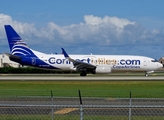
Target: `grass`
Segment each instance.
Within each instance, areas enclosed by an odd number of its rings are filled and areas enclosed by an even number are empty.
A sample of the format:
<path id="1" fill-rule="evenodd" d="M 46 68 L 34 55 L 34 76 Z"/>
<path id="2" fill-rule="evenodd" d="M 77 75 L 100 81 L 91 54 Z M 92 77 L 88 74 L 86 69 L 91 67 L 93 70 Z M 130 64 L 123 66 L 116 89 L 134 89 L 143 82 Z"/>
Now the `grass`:
<path id="1" fill-rule="evenodd" d="M 82 97 L 101 97 L 122 98 L 128 98 L 131 91 L 133 99 L 134 98 L 164 98 L 164 93 L 163 95 L 164 89 L 164 81 L 0 81 L 0 95 L 1 97 L 8 96 L 49 96 L 51 95 L 51 91 L 53 92 L 54 96 L 69 97 L 78 97 L 78 90 L 82 91 L 81 92 Z"/>
<path id="2" fill-rule="evenodd" d="M 51 116 L 49 115 L 15 115 L 7 114 L 5 115 L 0 115 L 0 120 L 36 120 L 34 119 L 43 120 L 50 120 L 51 118 Z"/>
<path id="3" fill-rule="evenodd" d="M 1 116 L 0 119 L 1 120 L 23 120 L 23 119 L 27 120 L 40 119 L 45 120 L 49 120 L 51 119 L 51 115 L 4 115 L 0 115 Z M 85 115 L 84 118 L 86 120 L 111 120 L 109 119 L 114 120 L 119 120 L 117 119 L 125 120 L 129 119 L 128 116 L 117 116 L 107 115 L 109 116 L 102 115 L 104 116 L 98 115 Z M 77 115 L 54 115 L 54 119 L 59 120 L 78 120 L 81 118 Z M 153 119 L 163 120 L 164 118 L 163 116 L 132 116 L 132 119 L 137 120 L 155 120 Z"/>

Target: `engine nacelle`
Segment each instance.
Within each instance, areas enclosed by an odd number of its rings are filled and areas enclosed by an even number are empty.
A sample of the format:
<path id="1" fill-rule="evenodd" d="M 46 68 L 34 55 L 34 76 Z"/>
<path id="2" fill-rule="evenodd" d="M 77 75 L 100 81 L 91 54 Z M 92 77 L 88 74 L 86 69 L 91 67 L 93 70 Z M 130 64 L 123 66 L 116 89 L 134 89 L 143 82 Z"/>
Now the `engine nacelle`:
<path id="1" fill-rule="evenodd" d="M 104 65 L 98 65 L 95 70 L 95 73 L 107 74 L 111 73 L 111 67 Z"/>
<path id="2" fill-rule="evenodd" d="M 148 71 L 145 73 L 154 73 L 154 71 Z"/>
<path id="3" fill-rule="evenodd" d="M 71 70 L 76 71 L 77 71 L 77 68 L 75 67 L 70 67 Z"/>

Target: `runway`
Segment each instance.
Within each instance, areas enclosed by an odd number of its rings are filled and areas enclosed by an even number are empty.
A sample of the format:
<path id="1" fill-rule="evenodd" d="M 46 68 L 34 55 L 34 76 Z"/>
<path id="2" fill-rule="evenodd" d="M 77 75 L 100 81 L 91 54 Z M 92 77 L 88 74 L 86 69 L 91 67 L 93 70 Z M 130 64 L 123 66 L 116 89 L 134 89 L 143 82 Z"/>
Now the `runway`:
<path id="1" fill-rule="evenodd" d="M 46 75 L 48 74 L 44 75 L 45 74 L 37 75 L 33 75 L 27 74 L 29 75 L 0 75 L 0 79 L 1 81 L 6 80 L 28 80 L 32 81 L 33 80 L 43 80 L 41 81 L 47 80 L 58 81 L 56 80 L 65 81 L 71 81 L 69 80 L 74 81 L 78 80 L 85 81 L 89 80 L 92 81 L 97 81 L 101 80 L 110 81 L 126 81 L 124 80 L 131 81 L 135 81 L 133 80 L 138 81 L 163 81 L 164 79 L 164 77 L 162 76 L 146 76 L 148 77 L 142 76 L 93 76 L 95 75 L 83 77 L 75 75 L 76 76 L 62 75 L 64 76 L 60 75 L 61 76 L 57 75 Z"/>

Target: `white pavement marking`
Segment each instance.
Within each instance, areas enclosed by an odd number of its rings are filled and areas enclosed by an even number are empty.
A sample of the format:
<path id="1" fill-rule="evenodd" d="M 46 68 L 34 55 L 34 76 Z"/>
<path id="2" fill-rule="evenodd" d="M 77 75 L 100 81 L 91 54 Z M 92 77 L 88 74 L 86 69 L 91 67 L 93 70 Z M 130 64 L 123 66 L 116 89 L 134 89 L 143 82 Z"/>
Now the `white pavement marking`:
<path id="1" fill-rule="evenodd" d="M 160 76 L 147 76 L 149 77 L 141 76 L 111 76 L 105 77 L 107 76 L 101 77 L 96 76 L 98 77 L 91 76 L 83 77 L 78 76 L 77 78 L 77 76 L 73 77 L 69 77 L 55 76 L 56 75 L 52 76 L 37 76 L 33 75 L 29 76 L 15 76 L 9 75 L 11 76 L 0 76 L 0 80 L 2 81 L 3 80 L 55 80 L 53 81 L 58 80 L 64 81 L 67 80 L 72 80 L 74 81 L 79 80 L 83 81 L 90 80 L 94 81 L 94 80 L 98 81 L 99 80 L 117 81 L 126 81 L 124 80 L 133 81 L 135 80 L 140 81 L 145 80 L 150 81 L 154 81 L 158 80 L 159 81 L 163 81 L 164 79 L 164 77 Z"/>

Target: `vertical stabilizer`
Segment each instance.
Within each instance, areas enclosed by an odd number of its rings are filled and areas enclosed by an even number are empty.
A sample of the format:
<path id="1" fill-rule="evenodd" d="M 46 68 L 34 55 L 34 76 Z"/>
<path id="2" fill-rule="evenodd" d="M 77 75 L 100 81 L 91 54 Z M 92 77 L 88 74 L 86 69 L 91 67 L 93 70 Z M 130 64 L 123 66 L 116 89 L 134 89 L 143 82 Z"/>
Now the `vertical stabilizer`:
<path id="1" fill-rule="evenodd" d="M 4 25 L 5 29 L 9 45 L 11 54 L 19 56 L 26 55 L 32 55 L 33 53 L 29 48 L 26 43 L 25 43 L 14 29 L 9 25 L 5 25 L 5 27 Z"/>

